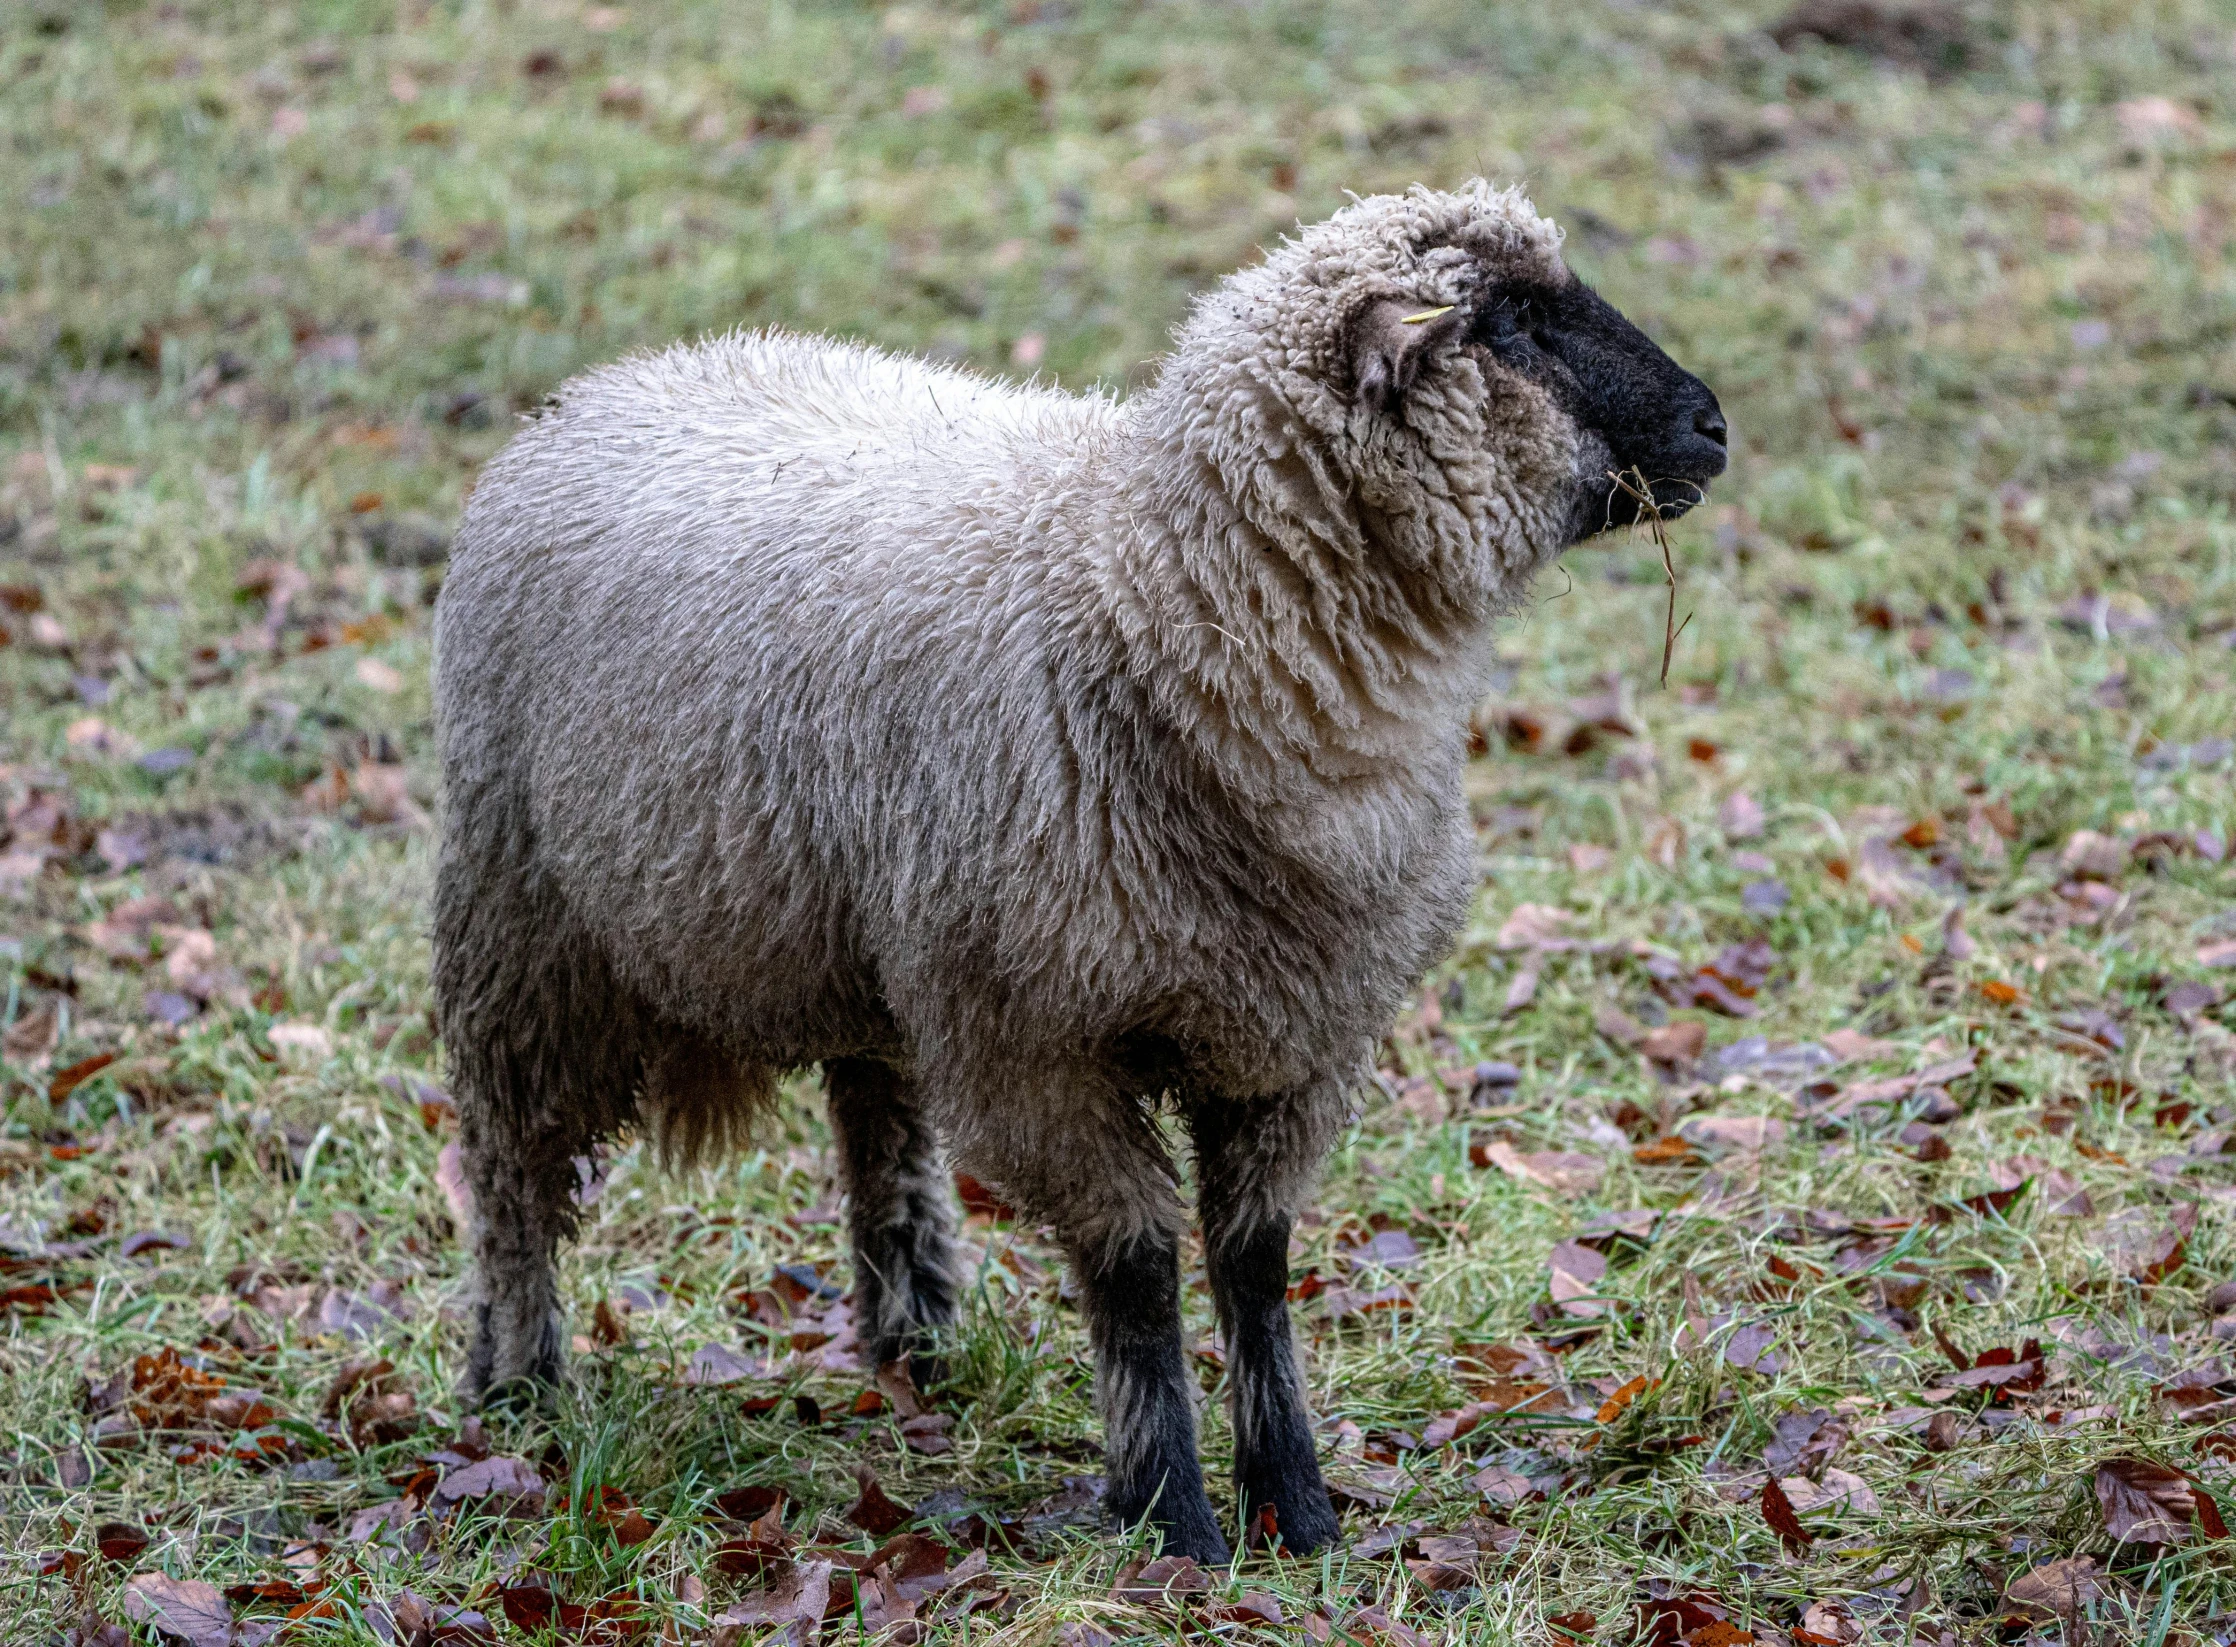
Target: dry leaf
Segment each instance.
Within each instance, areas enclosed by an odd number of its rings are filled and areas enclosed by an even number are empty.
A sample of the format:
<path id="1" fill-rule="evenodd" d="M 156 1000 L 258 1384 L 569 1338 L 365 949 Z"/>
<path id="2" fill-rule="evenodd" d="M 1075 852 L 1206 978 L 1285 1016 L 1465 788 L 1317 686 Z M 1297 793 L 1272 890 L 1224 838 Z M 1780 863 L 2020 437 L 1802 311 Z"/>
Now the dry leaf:
<path id="1" fill-rule="evenodd" d="M 1811 1604 L 1803 1613 L 1796 1639 L 1809 1638 L 1812 1647 L 1844 1647 L 1861 1639 L 1862 1628 L 1834 1602 L 1819 1600 Z"/>
<path id="2" fill-rule="evenodd" d="M 1595 1250 L 1571 1239 L 1553 1247 L 1548 1260 L 1551 1296 L 1567 1315 L 1580 1318 L 1594 1318 L 1606 1314 L 1608 1305 L 1596 1297 L 1598 1283 L 1605 1278 L 1608 1267 L 1607 1259 Z"/>
<path id="3" fill-rule="evenodd" d="M 885 1492 L 875 1473 L 864 1466 L 857 1474 L 860 1492 L 857 1502 L 846 1511 L 846 1520 L 875 1537 L 887 1537 L 914 1517 L 913 1510 L 892 1500 Z"/>
<path id="4" fill-rule="evenodd" d="M 715 1619 L 718 1625 L 785 1625 L 784 1630 L 769 1638 L 801 1647 L 814 1639 L 831 1604 L 832 1563 L 825 1561 L 786 1562 L 767 1588 L 750 1591 L 732 1603 Z"/>
<path id="5" fill-rule="evenodd" d="M 1501 950 L 1568 947 L 1574 942 L 1562 936 L 1562 929 L 1575 918 L 1571 912 L 1557 907 L 1524 902 L 1514 909 L 1499 929 L 1495 941 Z"/>
<path id="6" fill-rule="evenodd" d="M 1842 1510 L 1873 1517 L 1881 1512 L 1881 1505 L 1874 1492 L 1862 1478 L 1845 1470 L 1827 1468 L 1818 1482 L 1802 1476 L 1784 1478 L 1779 1482 L 1790 1503 L 1799 1512 L 1805 1513 L 1825 1509 Z"/>
<path id="7" fill-rule="evenodd" d="M 1613 1392 L 1597 1410 L 1594 1421 L 1603 1425 L 1611 1423 L 1623 1413 L 1638 1397 L 1653 1387 L 1658 1381 L 1639 1375 L 1627 1381 Z"/>
<path id="8" fill-rule="evenodd" d="M 1674 870 L 1684 855 L 1686 844 L 1686 833 L 1681 823 L 1670 817 L 1664 816 L 1656 819 L 1647 832 L 1644 854 L 1653 862 L 1664 869 Z"/>
<path id="9" fill-rule="evenodd" d="M 1901 1050 L 1897 1043 L 1875 1038 L 1851 1028 L 1841 1028 L 1822 1036 L 1822 1044 L 1842 1062 L 1890 1057 Z"/>
<path id="10" fill-rule="evenodd" d="M 1642 1051 L 1654 1061 L 1674 1064 L 1689 1062 L 1698 1058 L 1705 1047 L 1706 1027 L 1702 1022 L 1681 1020 L 1664 1025 L 1647 1033 L 1639 1044 Z"/>
<path id="11" fill-rule="evenodd" d="M 2018 1615 L 2041 1623 L 2074 1618 L 2102 1593 L 2098 1577 L 2098 1565 L 2093 1558 L 2081 1556 L 2045 1563 L 2013 1578 L 2007 1587 L 2005 1599 Z"/>
<path id="12" fill-rule="evenodd" d="M 1680 1124 L 1679 1133 L 1689 1141 L 1746 1155 L 1758 1155 L 1769 1147 L 1783 1142 L 1787 1134 L 1787 1123 L 1776 1118 L 1760 1116 L 1695 1116 Z"/>
<path id="13" fill-rule="evenodd" d="M 2079 830 L 2069 837 L 2059 855 L 2060 865 L 2077 878 L 2110 881 L 2118 879 L 2127 869 L 2129 855 L 2127 847 L 2117 840 L 2089 830 Z"/>
<path id="14" fill-rule="evenodd" d="M 1594 1023 L 1599 1033 L 1620 1046 L 1632 1048 L 1640 1046 L 1648 1036 L 1648 1030 L 1617 1007 L 1607 1003 L 1596 1009 Z"/>
<path id="15" fill-rule="evenodd" d="M 705 1345 L 695 1351 L 683 1374 L 682 1382 L 687 1385 L 719 1387 L 762 1376 L 767 1370 L 761 1362 L 748 1359 L 727 1346 L 717 1343 Z"/>
<path id="16" fill-rule="evenodd" d="M 1605 1163 L 1596 1157 L 1572 1152 L 1540 1152 L 1524 1155 L 1504 1140 L 1496 1140 L 1482 1148 L 1483 1164 L 1494 1166 L 1512 1178 L 1567 1194 L 1588 1194 L 1598 1188 L 1605 1174 Z"/>
<path id="17" fill-rule="evenodd" d="M 474 1502 L 487 1512 L 526 1517 L 542 1515 L 547 1487 L 536 1467 L 521 1459 L 497 1455 L 450 1469 L 434 1488 L 429 1501 L 437 1506 Z"/>
<path id="18" fill-rule="evenodd" d="M 1790 1554 L 1797 1556 L 1803 1555 L 1814 1542 L 1814 1536 L 1801 1523 L 1794 1507 L 1778 1479 L 1773 1477 L 1765 1480 L 1760 1499 L 1761 1511 L 1766 1522 L 1779 1537 Z"/>
<path id="19" fill-rule="evenodd" d="M 2196 1203 L 2183 1203 L 2163 1214 L 2149 1207 L 2129 1207 L 2106 1222 L 2101 1247 L 2118 1272 L 2146 1286 L 2154 1285 L 2181 1267 L 2186 1257 L 2186 1241 L 2195 1229 L 2199 1212 Z"/>
<path id="20" fill-rule="evenodd" d="M 190 1647 L 230 1647 L 234 1635 L 231 1609 L 223 1594 L 211 1584 L 198 1580 L 174 1578 L 162 1573 L 138 1574 L 127 1582 L 124 1603 L 126 1615 L 168 1639 L 186 1643 Z"/>
<path id="21" fill-rule="evenodd" d="M 2106 1532 L 2118 1542 L 2154 1545 L 2177 1545 L 2187 1541 L 2197 1508 L 2188 1477 L 2178 1470 L 2137 1458 L 2107 1460 L 2095 1472 L 2095 1491 Z"/>
<path id="22" fill-rule="evenodd" d="M 132 1523 L 114 1522 L 101 1524 L 95 1531 L 95 1546 L 102 1559 L 121 1565 L 134 1561 L 150 1544 L 149 1536 L 143 1528 Z"/>
<path id="23" fill-rule="evenodd" d="M 444 1197 L 456 1231 L 462 1239 L 472 1228 L 474 1211 L 472 1191 L 464 1173 L 460 1143 L 454 1139 L 444 1145 L 438 1155 L 434 1180 Z"/>
<path id="24" fill-rule="evenodd" d="M 428 823 L 427 815 L 410 796 L 407 770 L 399 764 L 368 762 L 359 763 L 348 778 L 349 789 L 357 798 L 363 820 L 373 824 L 401 824 L 416 828 Z"/>
<path id="25" fill-rule="evenodd" d="M 1175 1597 L 1207 1593 L 1212 1587 L 1211 1577 L 1191 1557 L 1161 1556 L 1145 1563 L 1132 1562 L 1121 1568 L 1111 1592 L 1114 1598 L 1140 1605 L 1169 1604 Z"/>
<path id="26" fill-rule="evenodd" d="M 322 1061 L 332 1056 L 332 1039 L 325 1029 L 317 1025 L 300 1022 L 274 1023 L 267 1031 L 267 1037 L 276 1048 L 288 1053 L 299 1054 L 305 1059 Z"/>

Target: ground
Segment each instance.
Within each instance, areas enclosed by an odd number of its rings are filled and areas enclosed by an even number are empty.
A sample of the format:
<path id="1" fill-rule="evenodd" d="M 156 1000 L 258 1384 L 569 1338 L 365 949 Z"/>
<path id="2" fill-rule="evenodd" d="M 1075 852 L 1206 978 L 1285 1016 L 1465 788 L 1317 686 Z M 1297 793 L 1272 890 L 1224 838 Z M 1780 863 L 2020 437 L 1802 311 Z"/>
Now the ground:
<path id="1" fill-rule="evenodd" d="M 11 1641 L 688 1640 L 843 1639 L 1097 1643 L 1191 1632 L 1394 1643 L 2231 1640 L 2236 1236 L 2232 701 L 2236 630 L 2236 31 L 2203 0 L 2029 0 L 1942 9 L 1726 4 L 1024 0 L 1005 6 L 339 0 L 25 1 L 0 10 L 0 787 L 0 1082 L 0 1635 Z M 1045 1244 L 973 1195 L 969 1299 L 944 1386 L 882 1389 L 851 1355 L 829 1148 L 809 1075 L 750 1154 L 692 1177 L 665 1176 L 633 1145 L 584 1168 L 584 1228 L 563 1269 L 577 1352 L 557 1410 L 469 1419 L 451 1395 L 464 1338 L 452 1124 L 428 997 L 429 616 L 459 500 L 516 419 L 576 367 L 703 329 L 781 321 L 1080 386 L 1137 384 L 1193 292 L 1359 192 L 1486 174 L 1527 182 L 1585 274 L 1722 395 L 1734 466 L 1669 547 L 1633 538 L 1577 549 L 1507 626 L 1473 777 L 1483 888 L 1472 928 L 1395 1031 L 1294 1252 L 1296 1306 L 1347 1547 L 1178 1574 L 1095 1523 L 1096 1434 L 1080 1329 Z M 1199 1270 L 1187 1291 L 1214 1475 L 1228 1453 L 1220 1363 Z"/>

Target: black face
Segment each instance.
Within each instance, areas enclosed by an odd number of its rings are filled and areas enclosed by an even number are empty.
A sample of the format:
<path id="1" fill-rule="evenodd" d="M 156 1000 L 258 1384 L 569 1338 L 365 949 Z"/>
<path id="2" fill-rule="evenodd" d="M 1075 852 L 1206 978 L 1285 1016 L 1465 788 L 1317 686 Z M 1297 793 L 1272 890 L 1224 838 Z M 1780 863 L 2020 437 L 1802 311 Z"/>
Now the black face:
<path id="1" fill-rule="evenodd" d="M 1504 366 L 1539 383 L 1588 436 L 1596 435 L 1608 450 L 1600 469 L 1628 479 L 1632 490 L 1612 479 L 1585 485 L 1572 526 L 1571 542 L 1641 518 L 1635 477 L 1644 476 L 1657 509 L 1665 516 L 1681 513 L 1704 497 L 1707 483 L 1727 467 L 1727 428 L 1716 397 L 1587 285 L 1572 277 L 1560 288 L 1502 286 L 1485 296 L 1467 336 Z"/>

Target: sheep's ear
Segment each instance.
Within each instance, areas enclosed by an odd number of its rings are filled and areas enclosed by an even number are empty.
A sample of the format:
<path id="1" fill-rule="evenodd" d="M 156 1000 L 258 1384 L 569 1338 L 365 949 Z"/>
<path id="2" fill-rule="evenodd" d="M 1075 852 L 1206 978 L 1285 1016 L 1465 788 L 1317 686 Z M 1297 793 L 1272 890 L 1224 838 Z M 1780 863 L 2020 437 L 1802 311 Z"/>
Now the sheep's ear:
<path id="1" fill-rule="evenodd" d="M 1350 349 L 1355 399 L 1382 412 L 1394 412 L 1417 381 L 1442 353 L 1459 339 L 1471 319 L 1465 306 L 1428 306 L 1385 299 L 1370 303 L 1354 323 Z"/>

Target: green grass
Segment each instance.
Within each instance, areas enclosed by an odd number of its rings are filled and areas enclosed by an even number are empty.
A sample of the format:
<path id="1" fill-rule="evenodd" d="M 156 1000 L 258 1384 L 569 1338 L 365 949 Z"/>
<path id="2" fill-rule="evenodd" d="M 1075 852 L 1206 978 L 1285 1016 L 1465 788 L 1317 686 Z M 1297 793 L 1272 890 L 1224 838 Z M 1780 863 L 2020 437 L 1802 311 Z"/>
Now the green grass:
<path id="1" fill-rule="evenodd" d="M 487 1443 L 549 1477 L 542 1515 L 419 1517 L 424 1454 L 457 1441 L 464 1267 L 442 1185 L 424 926 L 434 788 L 425 661 L 444 533 L 477 467 L 561 377 L 626 349 L 726 325 L 784 322 L 1079 385 L 1137 383 L 1191 294 L 1353 191 L 1515 176 L 1570 230 L 1572 261 L 1721 394 L 1736 434 L 1732 474 L 1674 536 L 1685 630 L 1663 690 L 1661 560 L 1639 540 L 1579 549 L 1499 639 L 1508 665 L 1473 776 L 1485 880 L 1477 923 L 1399 1031 L 1301 1237 L 1295 1273 L 1405 1306 L 1335 1317 L 1326 1294 L 1298 1306 L 1331 1476 L 1360 1498 L 1351 1550 L 1214 1577 L 1211 1601 L 1259 1590 L 1362 1641 L 1552 1642 L 1548 1618 L 1595 1615 L 1582 1639 L 1621 1643 L 1659 1596 L 1700 1593 L 1773 1643 L 1826 1602 L 1874 1641 L 2022 1639 L 2006 1589 L 2053 1559 L 2096 1564 L 2071 1640 L 2194 1642 L 2236 1637 L 2230 1546 L 2115 1540 L 2096 1490 L 2107 1461 L 2171 1464 L 2236 1511 L 2226 1284 L 2236 1273 L 2236 1041 L 2213 946 L 2236 938 L 2236 872 L 2191 837 L 2236 835 L 2229 735 L 2236 668 L 2236 64 L 2225 6 L 2016 1 L 1971 13 L 1967 66 L 1933 80 L 1851 49 L 1770 42 L 1771 5 L 1075 4 L 849 6 L 26 2 L 0 10 L 0 771 L 11 837 L 0 846 L 1 1196 L 11 1304 L 0 1318 L 0 1637 L 33 1642 L 124 1611 L 132 1575 L 324 1586 L 292 1640 L 368 1641 L 401 1590 L 503 1614 L 488 1586 L 540 1571 L 571 1604 L 634 1596 L 650 1640 L 700 1639 L 747 1588 L 715 1561 L 717 1493 L 780 1486 L 801 1541 L 870 1550 L 846 1516 L 864 1462 L 909 1506 L 1020 1518 L 1098 1468 L 1083 1336 L 1042 1243 L 983 1224 L 940 1456 L 904 1447 L 892 1414 L 848 1416 L 868 1377 L 801 1356 L 768 1380 L 682 1387 L 672 1372 L 703 1344 L 769 1351 L 742 1300 L 790 1263 L 845 1281 L 827 1139 L 807 1080 L 750 1156 L 678 1181 L 624 1147 L 562 1273 L 581 1334 L 600 1300 L 638 1300 L 551 1415 L 490 1418 Z M 1172 1639 L 1176 1616 L 1111 1595 L 1121 1541 L 1049 1513 L 992 1548 L 986 1607 L 927 1609 L 925 1640 Z M 1803 1511 L 1816 1542 L 1790 1554 L 1760 1508 L 1762 1457 L 1781 1416 L 1824 1407 L 1850 1432 L 1829 1465 L 1867 1483 L 1877 1508 Z M 88 1391 L 166 1347 L 273 1410 L 256 1432 L 151 1430 Z M 1363 1537 L 1390 1520 L 1445 1531 L 1496 1521 L 1481 1585 L 1448 1588 Z M 1637 1219 L 1581 1316 L 1549 1294 L 1549 1254 L 1607 1213 Z M 1440 1449 L 1416 1444 L 1429 1421 L 1485 1394 L 1481 1345 L 1536 1346 L 1495 1395 L 1553 1391 Z M 2043 1339 L 2042 1383 L 1981 1414 L 1934 1331 L 1966 1357 Z M 1756 936 L 1775 952 L 1745 1022 L 1693 1005 L 1697 969 Z M 1883 1043 L 1841 1067 L 1784 1077 L 1725 1050 L 1747 1035 L 1810 1044 L 1844 1028 Z M 1945 1089 L 1835 1118 L 1827 1094 L 1971 1055 Z M 1723 1143 L 1633 1156 L 1677 1129 L 1753 1115 L 1781 1122 L 1758 1158 Z M 1706 1031 L 1699 1061 L 1649 1060 L 1609 1012 Z M 1597 1184 L 1534 1185 L 1491 1155 L 1587 1155 Z M 1500 946 L 1521 904 L 1566 910 L 1565 949 Z M 1369 1221 L 1411 1233 L 1419 1262 L 1385 1274 L 1353 1252 Z M 587 1511 L 601 1485 L 627 1494 L 656 1530 L 631 1545 Z M 1216 1359 L 1204 1356 L 1206 1459 L 1228 1453 Z M 1546 1494 L 1502 1505 L 1469 1483 L 1499 1463 Z M 1471 1109 L 1464 1069 L 1495 1058 L 1521 1072 Z M 352 1522 L 403 1493 L 406 1527 L 353 1542 Z M 393 1366 L 325 1412 L 338 1371 L 375 1355 Z M 1941 1209 L 2032 1176 L 1999 1210 Z"/>

